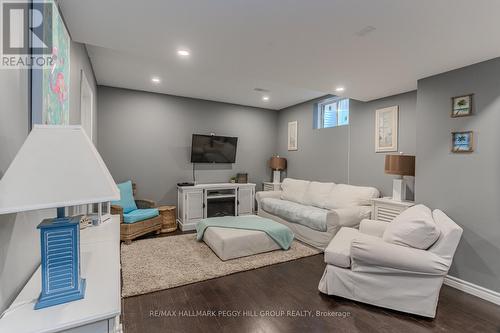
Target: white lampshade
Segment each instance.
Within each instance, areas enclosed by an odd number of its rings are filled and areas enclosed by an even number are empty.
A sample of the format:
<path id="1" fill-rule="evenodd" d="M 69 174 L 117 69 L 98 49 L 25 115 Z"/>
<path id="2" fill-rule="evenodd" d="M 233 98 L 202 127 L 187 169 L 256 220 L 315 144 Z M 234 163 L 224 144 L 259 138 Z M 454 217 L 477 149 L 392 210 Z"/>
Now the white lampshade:
<path id="1" fill-rule="evenodd" d="M 0 181 L 0 214 L 4 214 L 25 211 L 78 205 L 116 200 L 120 199 L 120 193 L 111 175 L 101 157 L 81 126 L 59 126 L 35 125 L 21 148 L 6 172 Z"/>

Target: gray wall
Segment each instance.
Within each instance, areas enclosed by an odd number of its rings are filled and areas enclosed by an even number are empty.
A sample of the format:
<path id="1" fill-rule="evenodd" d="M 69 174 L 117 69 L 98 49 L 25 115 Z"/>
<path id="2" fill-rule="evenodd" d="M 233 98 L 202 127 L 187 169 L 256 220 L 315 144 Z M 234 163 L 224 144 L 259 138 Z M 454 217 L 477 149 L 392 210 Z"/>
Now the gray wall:
<path id="1" fill-rule="evenodd" d="M 492 60 L 424 79 L 418 81 L 417 112 L 416 122 L 417 132 L 416 200 L 434 208 L 440 208 L 465 229 L 450 274 L 451 275 L 495 291 L 500 292 L 500 152 L 498 145 L 500 141 L 500 57 Z M 476 143 L 475 152 L 470 154 L 454 154 L 450 153 L 452 130 L 474 130 Z M 451 97 L 474 92 L 474 101 L 475 115 L 463 118 L 450 118 Z"/>
<path id="2" fill-rule="evenodd" d="M 39 264 L 40 258 L 39 233 L 36 227 L 43 218 L 56 215 L 54 210 L 46 210 L 14 214 L 0 215 L 0 313 L 4 310 L 13 300 Z M 2 177 L 24 141 L 28 133 L 29 106 L 28 77 L 28 70 L 0 70 L 0 177 Z M 79 75 L 81 69 L 85 69 L 89 83 L 95 87 L 95 80 L 85 48 L 81 44 L 71 43 L 71 75 L 70 98 L 70 120 L 72 124 L 80 124 L 80 86 Z"/>
<path id="3" fill-rule="evenodd" d="M 368 102 L 363 102 L 351 100 L 350 107 L 350 166 L 349 171 L 350 177 L 350 184 L 357 185 L 369 185 L 378 188 L 384 196 L 392 196 L 392 184 L 393 176 L 384 174 L 384 161 L 385 153 L 375 153 L 375 110 L 382 108 L 399 105 L 399 130 L 398 151 L 406 154 L 415 155 L 416 151 L 416 129 L 415 125 L 416 103 L 417 93 L 414 91 L 406 93 L 375 100 Z M 413 177 L 406 177 L 408 183 L 412 184 Z"/>
<path id="4" fill-rule="evenodd" d="M 200 183 L 215 182 L 228 182 L 229 178 L 239 172 L 248 172 L 250 182 L 257 182 L 259 190 L 262 182 L 270 179 L 271 175 L 267 162 L 275 151 L 275 131 L 277 123 L 277 112 L 269 110 L 174 96 L 100 86 L 98 86 L 98 148 L 114 178 L 118 182 L 131 179 L 138 184 L 138 197 L 151 199 L 164 204 L 177 204 L 176 185 L 179 181 L 192 181 L 192 165 L 190 161 L 191 138 L 193 133 L 238 136 L 238 148 L 235 164 L 197 164 L 196 179 Z"/>
<path id="5" fill-rule="evenodd" d="M 93 124 L 93 132 L 94 134 L 93 141 L 95 145 L 97 141 L 97 96 L 97 86 L 95 76 L 88 55 L 85 45 L 72 41 L 71 44 L 71 62 L 70 75 L 71 79 L 70 86 L 70 124 L 81 124 L 81 113 L 80 109 L 81 99 L 81 87 L 82 71 L 84 72 L 93 93 L 93 109 L 94 113 Z"/>
<path id="6" fill-rule="evenodd" d="M 399 151 L 409 154 L 415 154 L 415 133 L 416 91 L 367 102 L 350 100 L 350 125 L 332 128 L 320 129 L 313 129 L 313 122 L 314 104 L 325 97 L 280 110 L 278 124 L 278 151 L 280 155 L 287 158 L 288 162 L 287 175 L 294 178 L 323 181 L 333 181 L 337 183 L 349 183 L 357 185 L 373 186 L 379 189 L 383 195 L 390 196 L 392 192 L 392 177 L 384 174 L 384 154 L 375 153 L 375 109 L 399 105 Z M 287 122 L 298 120 L 298 151 L 287 151 Z"/>
<path id="7" fill-rule="evenodd" d="M 313 129 L 313 124 L 314 104 L 327 96 L 306 102 L 280 110 L 278 120 L 278 132 L 277 142 L 278 152 L 280 156 L 287 158 L 287 168 L 286 175 L 293 178 L 310 180 L 325 181 L 333 181 L 337 183 L 347 183 L 348 177 L 348 126 L 344 126 L 335 128 L 319 129 Z M 298 151 L 288 151 L 287 146 L 288 124 L 291 121 L 298 121 Z"/>

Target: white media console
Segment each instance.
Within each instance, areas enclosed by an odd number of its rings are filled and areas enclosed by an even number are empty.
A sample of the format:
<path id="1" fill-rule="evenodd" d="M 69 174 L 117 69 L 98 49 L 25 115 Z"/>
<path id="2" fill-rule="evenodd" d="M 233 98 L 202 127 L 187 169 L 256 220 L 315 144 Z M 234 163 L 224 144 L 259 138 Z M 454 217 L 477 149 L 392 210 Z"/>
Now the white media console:
<path id="1" fill-rule="evenodd" d="M 203 218 L 229 215 L 236 216 L 254 214 L 255 184 L 249 183 L 215 183 L 213 184 L 199 184 L 192 186 L 178 186 L 178 198 L 177 221 L 182 231 L 193 230 L 196 228 L 196 224 Z"/>

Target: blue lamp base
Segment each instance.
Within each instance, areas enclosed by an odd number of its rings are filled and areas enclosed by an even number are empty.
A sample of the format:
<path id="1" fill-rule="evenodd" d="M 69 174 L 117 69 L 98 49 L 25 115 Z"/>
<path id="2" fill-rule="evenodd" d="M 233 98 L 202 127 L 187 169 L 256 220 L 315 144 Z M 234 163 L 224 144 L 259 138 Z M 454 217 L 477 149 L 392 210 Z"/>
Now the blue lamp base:
<path id="1" fill-rule="evenodd" d="M 73 301 L 84 298 L 86 284 L 85 279 L 82 279 L 80 273 L 80 217 L 64 217 L 64 209 L 58 209 L 58 217 L 44 220 L 39 224 L 41 245 L 41 277 L 42 283 L 40 296 L 34 308 L 35 310 Z"/>
<path id="2" fill-rule="evenodd" d="M 39 298 L 34 307 L 35 311 L 36 310 L 56 305 L 78 300 L 83 299 L 85 295 L 86 282 L 85 279 L 80 279 L 79 289 L 64 293 L 60 293 L 56 295 L 49 296 L 45 296 L 41 293 Z"/>

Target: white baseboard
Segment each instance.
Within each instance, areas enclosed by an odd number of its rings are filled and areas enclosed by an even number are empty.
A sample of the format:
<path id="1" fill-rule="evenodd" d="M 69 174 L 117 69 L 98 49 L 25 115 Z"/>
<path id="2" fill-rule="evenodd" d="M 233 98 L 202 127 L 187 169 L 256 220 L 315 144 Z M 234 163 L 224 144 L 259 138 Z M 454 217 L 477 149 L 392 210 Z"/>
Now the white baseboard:
<path id="1" fill-rule="evenodd" d="M 444 284 L 464 292 L 475 296 L 498 305 L 500 305 L 500 293 L 485 288 L 463 280 L 457 278 L 449 275 L 444 279 Z"/>

